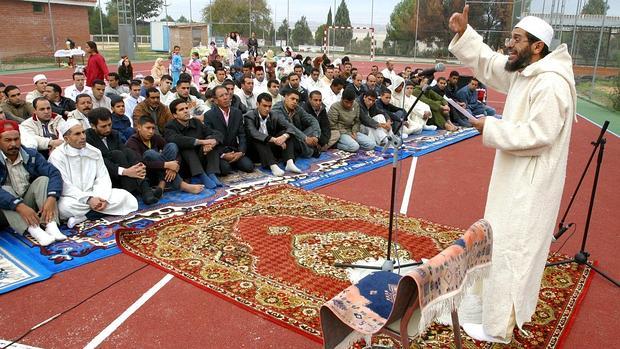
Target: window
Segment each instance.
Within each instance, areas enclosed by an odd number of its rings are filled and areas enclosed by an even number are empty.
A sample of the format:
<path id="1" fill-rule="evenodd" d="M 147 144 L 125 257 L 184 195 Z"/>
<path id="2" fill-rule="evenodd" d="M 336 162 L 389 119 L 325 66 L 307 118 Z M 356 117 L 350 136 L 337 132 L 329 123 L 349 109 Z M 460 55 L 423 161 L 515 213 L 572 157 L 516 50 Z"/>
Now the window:
<path id="1" fill-rule="evenodd" d="M 33 12 L 36 13 L 44 13 L 44 9 L 43 4 L 39 3 L 32 3 L 33 7 Z"/>

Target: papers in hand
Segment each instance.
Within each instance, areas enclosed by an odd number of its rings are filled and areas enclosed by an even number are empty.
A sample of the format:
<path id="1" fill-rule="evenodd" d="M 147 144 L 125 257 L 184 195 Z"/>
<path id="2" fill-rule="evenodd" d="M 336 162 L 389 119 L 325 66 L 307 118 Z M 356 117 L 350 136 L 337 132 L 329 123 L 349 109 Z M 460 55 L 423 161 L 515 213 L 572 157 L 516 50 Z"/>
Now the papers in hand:
<path id="1" fill-rule="evenodd" d="M 455 101 L 453 99 L 449 98 L 444 95 L 444 99 L 449 103 L 449 105 L 453 107 L 468 118 L 477 119 L 485 115 L 482 115 L 474 116 Z"/>

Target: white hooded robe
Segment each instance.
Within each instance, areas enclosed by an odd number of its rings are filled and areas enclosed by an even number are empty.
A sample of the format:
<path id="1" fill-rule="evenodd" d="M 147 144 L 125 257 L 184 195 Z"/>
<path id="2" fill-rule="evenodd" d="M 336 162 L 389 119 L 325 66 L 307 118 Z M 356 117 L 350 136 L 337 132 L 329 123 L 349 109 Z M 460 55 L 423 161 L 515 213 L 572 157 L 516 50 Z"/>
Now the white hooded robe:
<path id="1" fill-rule="evenodd" d="M 466 65 L 473 68 L 475 76 L 489 86 L 507 94 L 502 120 L 487 116 L 484 127 L 482 141 L 485 146 L 497 149 L 488 194 L 484 217 L 492 225 L 494 237 L 491 272 L 482 287 L 482 322 L 484 331 L 489 335 L 502 338 L 511 337 L 506 328 L 511 328 L 513 306 L 516 323 L 521 329 L 524 322 L 530 321 L 536 307 L 542 277 L 561 200 L 564 184 L 572 123 L 575 116 L 576 96 L 571 58 L 564 43 L 542 59 L 528 66 L 520 72 L 509 72 L 504 69 L 508 57 L 492 51 L 470 25 L 461 37 L 455 36 L 448 49 Z"/>

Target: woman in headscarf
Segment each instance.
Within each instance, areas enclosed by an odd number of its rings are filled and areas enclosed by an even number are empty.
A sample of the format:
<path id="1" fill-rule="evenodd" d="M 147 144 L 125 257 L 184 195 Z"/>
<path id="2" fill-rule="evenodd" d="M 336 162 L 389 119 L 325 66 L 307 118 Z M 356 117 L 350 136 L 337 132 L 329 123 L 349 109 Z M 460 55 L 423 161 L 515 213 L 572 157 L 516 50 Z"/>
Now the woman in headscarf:
<path id="1" fill-rule="evenodd" d="M 154 79 L 156 85 L 159 85 L 159 81 L 161 80 L 162 76 L 166 74 L 166 67 L 165 67 L 163 58 L 157 58 L 152 68 L 151 69 L 151 75 Z"/>

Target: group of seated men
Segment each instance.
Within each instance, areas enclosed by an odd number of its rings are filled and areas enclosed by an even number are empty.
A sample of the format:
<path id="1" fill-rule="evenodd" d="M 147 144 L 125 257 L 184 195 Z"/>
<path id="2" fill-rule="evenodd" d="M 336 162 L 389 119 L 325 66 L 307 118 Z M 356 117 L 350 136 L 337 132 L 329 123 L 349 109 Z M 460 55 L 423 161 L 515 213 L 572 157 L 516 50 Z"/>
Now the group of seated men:
<path id="1" fill-rule="evenodd" d="M 156 204 L 168 188 L 196 194 L 222 185 L 219 178 L 235 171 L 252 172 L 257 162 L 277 176 L 283 176 L 285 172 L 302 173 L 295 162 L 298 157 L 318 157 L 322 151 L 335 147 L 343 151 L 372 150 L 386 141 L 386 136 L 402 128 L 411 133 L 434 127 L 425 123 L 438 111 L 449 121 L 449 109 L 444 108 L 443 98 L 429 100 L 413 117 L 406 116 L 407 100 L 422 92 L 426 77 L 411 76 L 406 82 L 400 74 L 381 79 L 381 73 L 367 75 L 365 84 L 348 62 L 343 70 L 328 65 L 322 72 L 315 68 L 306 76 L 298 66 L 281 80 L 261 81 L 261 69 L 248 69 L 236 81 L 223 69 L 217 69 L 206 93 L 202 95 L 189 74 L 182 74 L 174 88 L 170 76 L 165 74 L 156 87 L 151 77 L 131 81 L 128 87 L 121 86 L 115 72 L 108 75 L 108 83 L 96 79 L 90 87 L 84 86 L 84 75 L 73 73 L 74 84 L 64 89 L 40 74 L 34 77 L 35 88 L 23 101 L 19 87 L 0 84 L 0 149 L 2 153 L 0 171 L 0 206 L 9 224 L 19 233 L 27 231 L 42 246 L 66 238 L 58 229 L 59 218 L 71 228 L 82 221 L 108 215 L 125 215 L 138 209 L 138 197 L 147 205 Z M 436 95 L 446 90 L 439 79 Z"/>

